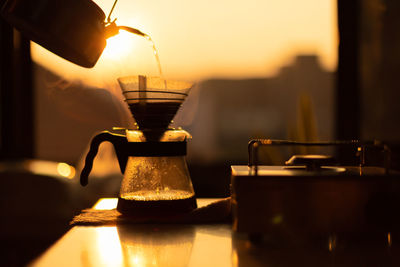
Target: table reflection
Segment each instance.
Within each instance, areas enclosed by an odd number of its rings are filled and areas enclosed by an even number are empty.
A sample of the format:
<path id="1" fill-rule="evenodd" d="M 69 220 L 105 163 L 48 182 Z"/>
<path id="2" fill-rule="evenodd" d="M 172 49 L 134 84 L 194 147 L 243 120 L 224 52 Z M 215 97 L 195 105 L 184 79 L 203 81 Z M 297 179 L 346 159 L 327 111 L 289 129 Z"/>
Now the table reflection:
<path id="1" fill-rule="evenodd" d="M 101 226 L 75 226 L 45 253 L 32 264 L 32 266 L 48 267 L 59 266 L 170 266 L 216 266 L 220 267 L 261 266 L 400 266 L 400 247 L 398 243 L 399 232 L 384 232 L 353 236 L 341 234 L 328 234 L 316 239 L 306 241 L 295 235 L 290 238 L 281 238 L 263 235 L 250 236 L 246 234 L 232 232 L 230 224 L 127 224 L 107 227 Z M 101 205 L 95 208 L 107 208 L 115 206 L 116 202 L 110 200 L 108 204 L 103 201 Z"/>
<path id="2" fill-rule="evenodd" d="M 116 226 L 121 244 L 122 254 L 125 266 L 187 266 L 189 262 L 195 237 L 195 228 L 191 225 L 152 225 L 143 224 L 141 225 L 124 225 Z"/>
<path id="3" fill-rule="evenodd" d="M 86 262 L 82 265 L 90 265 L 95 262 L 101 266 L 188 266 L 195 237 L 195 228 L 191 225 L 161 225 L 139 224 L 137 225 L 122 225 L 110 227 L 101 227 L 96 229 L 96 236 L 94 241 L 97 245 L 95 253 L 88 252 L 88 254 L 97 256 L 97 259 L 81 259 Z"/>
<path id="4" fill-rule="evenodd" d="M 333 234 L 329 235 L 324 239 L 293 242 L 278 242 L 270 240 L 265 236 L 254 238 L 244 234 L 232 233 L 232 258 L 233 266 L 237 267 L 242 266 L 400 266 L 400 246 L 393 239 L 393 232 L 380 235 L 348 236 L 339 235 Z"/>
<path id="5" fill-rule="evenodd" d="M 96 230 L 96 242 L 98 251 L 99 252 L 95 254 L 99 256 L 98 260 L 102 265 L 111 266 L 122 266 L 123 262 L 123 258 L 122 249 L 118 232 L 116 227 L 102 227 L 97 229 Z"/>
<path id="6" fill-rule="evenodd" d="M 56 266 L 60 267 L 67 266 L 116 266 L 209 266 L 228 267 L 232 266 L 232 257 L 231 224 L 216 224 L 127 224 L 112 226 L 75 226 L 49 249 L 32 263 L 31 266 L 50 267 Z M 118 199 L 102 199 L 93 208 L 98 209 L 110 209 L 115 208 Z M 216 200 L 214 199 L 198 199 L 198 206 L 202 207 Z"/>

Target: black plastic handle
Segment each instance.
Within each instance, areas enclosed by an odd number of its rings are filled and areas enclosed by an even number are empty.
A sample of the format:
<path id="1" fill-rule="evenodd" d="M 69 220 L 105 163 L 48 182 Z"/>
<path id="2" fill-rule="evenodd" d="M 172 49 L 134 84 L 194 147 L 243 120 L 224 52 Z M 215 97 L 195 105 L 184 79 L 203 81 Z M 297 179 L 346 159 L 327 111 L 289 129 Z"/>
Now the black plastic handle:
<path id="1" fill-rule="evenodd" d="M 127 146 L 128 142 L 125 135 L 116 134 L 106 131 L 104 131 L 97 135 L 93 138 L 91 143 L 90 148 L 85 160 L 85 164 L 80 176 L 80 182 L 82 186 L 86 186 L 88 183 L 88 177 L 92 169 L 93 165 L 93 161 L 98 152 L 99 147 L 102 142 L 106 141 L 111 142 L 114 146 L 115 151 L 117 155 L 121 171 L 121 173 L 124 173 L 127 161 L 128 155 L 126 155 L 124 148 Z"/>

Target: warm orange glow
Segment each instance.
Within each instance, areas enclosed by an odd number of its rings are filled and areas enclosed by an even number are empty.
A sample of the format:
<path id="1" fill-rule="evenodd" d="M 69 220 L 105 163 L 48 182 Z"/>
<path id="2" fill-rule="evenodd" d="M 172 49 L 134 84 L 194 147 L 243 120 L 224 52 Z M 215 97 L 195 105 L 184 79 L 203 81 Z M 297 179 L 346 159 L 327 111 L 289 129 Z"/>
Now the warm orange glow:
<path id="1" fill-rule="evenodd" d="M 75 176 L 75 168 L 65 163 L 58 163 L 57 166 L 57 172 L 62 176 L 71 179 Z"/>
<path id="2" fill-rule="evenodd" d="M 328 246 L 329 251 L 332 252 L 335 250 L 336 246 L 336 236 L 332 235 L 334 236 L 331 236 L 329 237 Z"/>
<path id="3" fill-rule="evenodd" d="M 124 31 L 119 31 L 121 32 L 117 35 L 108 39 L 106 47 L 103 52 L 102 57 L 104 59 L 121 59 L 125 57 L 135 50 L 135 38 L 133 38 L 132 34 Z"/>
<path id="4" fill-rule="evenodd" d="M 185 2 L 174 0 L 153 2 L 149 1 L 118 1 L 112 17 L 117 19 L 117 24 L 136 28 L 150 35 L 154 41 L 158 50 L 164 74 L 167 79 L 188 80 L 194 81 L 212 77 L 220 77 L 241 78 L 274 75 L 282 65 L 289 64 L 291 59 L 299 53 L 316 54 L 320 57 L 322 66 L 332 71 L 336 68 L 338 42 L 336 14 L 336 0 L 323 1 L 313 0 L 295 1 L 291 0 L 271 1 L 250 0 L 246 1 L 228 1 L 230 0 Z M 157 67 L 151 45 L 143 38 L 121 31 L 121 34 L 108 40 L 108 46 L 94 69 L 86 70 L 54 57 L 34 46 L 32 50 L 34 60 L 71 79 L 81 79 L 87 81 L 115 82 L 116 76 L 125 76 L 134 74 L 153 75 L 158 73 Z M 94 0 L 107 15 L 115 0 Z"/>
<path id="5" fill-rule="evenodd" d="M 116 198 L 100 198 L 93 207 L 94 209 L 99 210 L 106 210 L 115 209 L 117 206 L 118 199 Z"/>
<path id="6" fill-rule="evenodd" d="M 232 247 L 232 232 L 229 224 L 212 225 L 204 224 L 182 225 L 160 225 L 156 226 L 151 224 L 131 224 L 133 225 L 104 226 L 75 226 L 41 256 L 30 265 L 35 266 L 162 266 L 230 266 L 238 260 Z M 218 199 L 198 199 L 199 207 L 204 207 Z"/>
<path id="7" fill-rule="evenodd" d="M 130 255 L 129 259 L 128 257 L 130 267 L 131 266 L 135 266 L 140 267 L 148 266 L 148 264 L 146 264 L 146 260 L 144 256 L 139 254 L 134 255 Z M 154 264 L 152 265 L 156 266 L 158 265 Z"/>
<path id="8" fill-rule="evenodd" d="M 122 266 L 123 260 L 122 250 L 118 232 L 115 226 L 111 227 L 100 227 L 96 228 L 97 236 L 97 241 L 96 243 L 98 247 L 98 254 L 100 257 L 97 261 L 103 266 Z"/>
<path id="9" fill-rule="evenodd" d="M 75 168 L 66 163 L 57 163 L 50 161 L 38 160 L 34 160 L 32 161 L 28 161 L 24 164 L 26 164 L 26 168 L 28 169 L 33 173 L 41 175 L 53 176 L 56 177 L 61 176 L 65 178 L 71 179 L 74 178 L 75 174 Z"/>

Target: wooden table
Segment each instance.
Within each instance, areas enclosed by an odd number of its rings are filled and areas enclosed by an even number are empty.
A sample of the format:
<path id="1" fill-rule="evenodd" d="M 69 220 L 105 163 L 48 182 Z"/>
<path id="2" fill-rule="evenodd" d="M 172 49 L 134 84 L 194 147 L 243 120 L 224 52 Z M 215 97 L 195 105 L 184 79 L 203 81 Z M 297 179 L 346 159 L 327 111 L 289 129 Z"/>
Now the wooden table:
<path id="1" fill-rule="evenodd" d="M 381 244 L 372 247 L 361 244 L 350 246 L 338 240 L 327 240 L 326 244 L 318 247 L 309 246 L 289 247 L 280 247 L 255 244 L 249 241 L 247 237 L 232 232 L 230 224 L 185 224 L 129 224 L 131 225 L 107 226 L 96 227 L 90 226 L 75 226 L 42 255 L 30 264 L 33 266 L 49 266 L 53 267 L 72 266 L 76 267 L 83 266 L 191 266 L 216 266 L 220 267 L 229 266 L 360 266 L 400 266 L 400 248 L 396 245 L 398 237 L 390 237 L 389 243 Z M 111 209 L 116 207 L 117 199 L 102 199 L 95 205 L 95 209 Z M 216 199 L 198 199 L 198 207 L 206 205 Z"/>
<path id="2" fill-rule="evenodd" d="M 222 266 L 232 266 L 231 224 L 212 224 L 190 225 L 163 224 L 159 225 L 149 224 L 135 224 L 133 225 L 109 226 L 75 226 L 43 254 L 30 265 L 35 266 L 47 266 L 56 267 L 66 266 L 70 267 L 87 266 Z M 110 209 L 116 207 L 117 199 L 100 199 L 93 208 L 100 209 Z M 216 199 L 198 199 L 198 207 L 211 203 Z"/>

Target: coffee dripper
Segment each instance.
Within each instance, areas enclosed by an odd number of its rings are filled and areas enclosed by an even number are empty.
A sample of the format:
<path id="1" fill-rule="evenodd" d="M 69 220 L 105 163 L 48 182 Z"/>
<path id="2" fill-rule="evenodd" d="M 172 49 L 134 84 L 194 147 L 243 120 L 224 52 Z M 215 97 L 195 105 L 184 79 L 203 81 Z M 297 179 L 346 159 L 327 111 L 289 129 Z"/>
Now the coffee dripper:
<path id="1" fill-rule="evenodd" d="M 172 215 L 191 211 L 197 207 L 194 190 L 192 184 L 186 162 L 186 148 L 187 140 L 191 138 L 189 133 L 181 129 L 167 128 L 186 97 L 193 84 L 184 82 L 169 81 L 156 77 L 130 76 L 117 79 L 120 85 L 126 101 L 136 121 L 138 130 L 126 129 L 124 134 L 108 132 L 103 132 L 95 136 L 92 140 L 81 175 L 81 184 L 85 186 L 88 182 L 89 175 L 100 144 L 105 141 L 111 142 L 114 146 L 121 170 L 124 175 L 120 188 L 117 210 L 123 214 L 138 216 L 147 216 Z"/>

